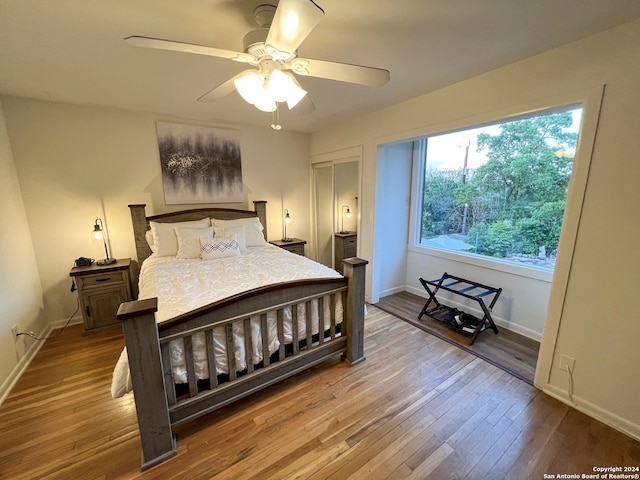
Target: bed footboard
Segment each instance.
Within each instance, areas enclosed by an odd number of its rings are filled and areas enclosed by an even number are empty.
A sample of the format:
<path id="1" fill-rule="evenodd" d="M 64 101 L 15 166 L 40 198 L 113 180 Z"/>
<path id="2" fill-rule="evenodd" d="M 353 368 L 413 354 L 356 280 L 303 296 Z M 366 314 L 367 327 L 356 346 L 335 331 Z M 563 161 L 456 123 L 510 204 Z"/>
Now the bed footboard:
<path id="1" fill-rule="evenodd" d="M 304 280 L 258 288 L 211 304 L 157 325 L 154 315 L 157 308 L 157 298 L 123 303 L 117 315 L 123 324 L 142 446 L 142 470 L 147 469 L 175 455 L 176 449 L 173 427 L 201 416 L 297 373 L 337 354 L 351 366 L 364 361 L 364 286 L 366 261 L 356 258 L 344 260 L 344 278 L 332 279 Z M 184 391 L 178 391 L 173 382 L 170 342 L 178 340 L 184 343 L 187 383 Z M 197 379 L 193 356 L 193 338 L 204 338 L 209 376 L 206 382 Z M 227 371 L 225 375 L 216 375 L 219 369 L 216 363 L 214 336 L 221 333 L 227 354 Z M 244 331 L 243 370 L 238 370 L 234 345 L 234 328 Z M 272 353 L 269 347 L 270 322 L 274 323 L 278 347 Z M 310 312 L 314 301 L 319 314 L 317 324 L 313 327 Z M 289 317 L 291 341 L 285 342 L 285 311 Z M 299 319 L 296 312 L 301 305 L 305 306 L 306 316 Z M 252 345 L 260 348 L 261 358 L 254 358 Z M 342 305 L 341 324 L 338 305 Z M 305 332 L 304 337 L 299 336 L 299 330 Z"/>
<path id="2" fill-rule="evenodd" d="M 122 322 L 133 389 L 142 447 L 142 471 L 174 456 L 177 452 L 169 417 L 157 327 L 154 314 L 157 310 L 157 298 L 120 304 L 117 316 Z"/>

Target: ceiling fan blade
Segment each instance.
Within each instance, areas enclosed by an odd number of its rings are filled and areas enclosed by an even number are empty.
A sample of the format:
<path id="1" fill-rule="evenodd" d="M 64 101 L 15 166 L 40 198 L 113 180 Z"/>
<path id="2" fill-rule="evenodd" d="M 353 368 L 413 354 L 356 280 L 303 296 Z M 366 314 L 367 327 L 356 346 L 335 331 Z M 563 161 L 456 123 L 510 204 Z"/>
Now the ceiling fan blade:
<path id="1" fill-rule="evenodd" d="M 308 93 L 294 108 L 295 112 L 301 114 L 309 114 L 313 113 L 316 109 L 315 105 L 311 99 L 310 99 Z"/>
<path id="2" fill-rule="evenodd" d="M 268 52 L 277 60 L 285 60 L 291 57 L 302 42 L 322 18 L 325 12 L 311 0 L 280 0 L 277 7 L 265 44 Z"/>
<path id="3" fill-rule="evenodd" d="M 183 52 L 224 58 L 246 63 L 257 64 L 257 59 L 251 55 L 244 53 L 204 46 L 142 36 L 130 36 L 123 39 L 130 45 L 139 47 L 152 48 L 179 52 Z"/>
<path id="4" fill-rule="evenodd" d="M 296 58 L 289 62 L 289 66 L 293 72 L 299 75 L 316 77 L 363 85 L 378 87 L 385 85 L 390 79 L 389 71 L 377 68 L 333 62 L 300 58 Z"/>
<path id="5" fill-rule="evenodd" d="M 236 90 L 234 82 L 236 76 L 235 76 L 223 83 L 215 87 L 211 90 L 200 97 L 198 99 L 199 102 L 208 103 L 213 102 L 222 98 L 230 94 Z"/>

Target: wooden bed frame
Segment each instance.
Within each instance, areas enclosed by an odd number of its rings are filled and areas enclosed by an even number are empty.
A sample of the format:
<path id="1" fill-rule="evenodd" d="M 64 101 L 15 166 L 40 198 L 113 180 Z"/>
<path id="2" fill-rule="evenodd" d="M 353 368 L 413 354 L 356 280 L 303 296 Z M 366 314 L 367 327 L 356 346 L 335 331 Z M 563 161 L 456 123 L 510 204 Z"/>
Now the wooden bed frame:
<path id="1" fill-rule="evenodd" d="M 350 366 L 365 360 L 363 347 L 365 259 L 351 258 L 344 260 L 344 278 L 302 280 L 261 287 L 221 300 L 161 323 L 156 324 L 157 298 L 121 303 L 117 316 L 122 322 L 128 356 L 142 446 L 142 470 L 148 469 L 177 454 L 173 427 L 192 420 L 304 370 L 339 353 Z M 232 219 L 258 216 L 263 226 L 266 240 L 266 201 L 254 202 L 255 211 L 210 208 L 176 212 L 146 217 L 144 205 L 130 205 L 138 261 L 140 265 L 152 253 L 144 237 L 150 222 L 178 222 L 205 218 Z M 278 337 L 281 345 L 279 350 L 255 366 L 251 361 L 250 349 L 245 347 L 247 368 L 244 372 L 236 372 L 233 350 L 232 322 L 244 322 L 246 347 L 251 345 L 250 317 L 259 315 L 262 325 L 261 332 L 267 332 L 267 312 L 276 312 Z M 319 316 L 323 318 L 323 298 L 329 296 L 331 328 L 322 335 L 307 336 L 306 340 L 298 340 L 297 308 L 292 308 L 292 344 L 285 348 L 283 334 L 283 308 L 305 303 L 309 313 L 311 300 L 318 300 Z M 209 382 L 196 381 L 192 350 L 191 335 L 204 331 L 209 372 L 216 372 L 213 350 L 213 327 L 225 328 L 229 370 L 228 378 L 212 377 Z M 172 378 L 168 341 L 183 338 L 187 364 L 188 392 L 177 394 Z M 337 326 L 335 311 L 336 294 L 342 296 L 343 322 Z M 310 314 L 306 316 L 306 331 L 311 332 Z M 261 340 L 264 351 L 268 351 L 266 334 Z"/>

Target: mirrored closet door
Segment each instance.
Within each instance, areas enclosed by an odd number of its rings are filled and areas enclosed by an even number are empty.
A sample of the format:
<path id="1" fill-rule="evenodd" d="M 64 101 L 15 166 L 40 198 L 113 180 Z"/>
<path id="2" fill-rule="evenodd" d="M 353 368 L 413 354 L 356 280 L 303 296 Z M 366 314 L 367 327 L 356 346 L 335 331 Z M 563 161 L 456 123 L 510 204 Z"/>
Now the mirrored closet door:
<path id="1" fill-rule="evenodd" d="M 333 248 L 332 243 L 334 230 L 333 203 L 333 167 L 330 163 L 329 165 L 321 164 L 314 167 L 315 202 L 316 252 L 316 261 L 330 267 L 333 267 Z"/>
<path id="2" fill-rule="evenodd" d="M 348 156 L 346 157 L 313 164 L 313 200 L 315 236 L 315 258 L 318 262 L 341 271 L 342 264 L 341 259 L 356 255 L 357 236 L 359 213 L 358 197 L 359 185 L 360 157 Z"/>

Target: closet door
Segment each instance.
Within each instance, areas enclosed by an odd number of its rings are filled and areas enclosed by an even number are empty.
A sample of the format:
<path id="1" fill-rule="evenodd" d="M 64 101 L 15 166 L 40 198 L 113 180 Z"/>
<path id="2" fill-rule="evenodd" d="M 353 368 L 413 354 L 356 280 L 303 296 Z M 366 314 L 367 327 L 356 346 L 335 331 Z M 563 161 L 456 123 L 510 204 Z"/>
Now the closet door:
<path id="1" fill-rule="evenodd" d="M 333 165 L 330 163 L 326 164 L 314 164 L 315 209 L 316 227 L 316 261 L 330 267 L 333 267 L 333 244 L 334 222 L 333 178 Z"/>
<path id="2" fill-rule="evenodd" d="M 313 164 L 313 193 L 315 229 L 316 261 L 332 268 L 337 268 L 334 262 L 335 254 L 335 234 L 342 231 L 349 231 L 353 236 L 352 240 L 355 242 L 359 216 L 358 196 L 359 186 L 359 157 L 346 156 L 341 158 L 327 162 L 321 162 Z"/>

